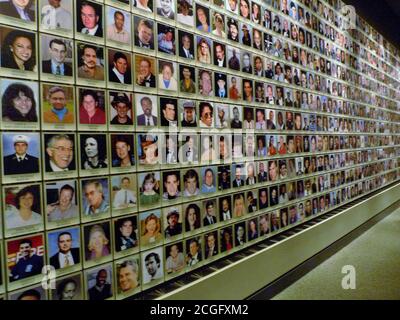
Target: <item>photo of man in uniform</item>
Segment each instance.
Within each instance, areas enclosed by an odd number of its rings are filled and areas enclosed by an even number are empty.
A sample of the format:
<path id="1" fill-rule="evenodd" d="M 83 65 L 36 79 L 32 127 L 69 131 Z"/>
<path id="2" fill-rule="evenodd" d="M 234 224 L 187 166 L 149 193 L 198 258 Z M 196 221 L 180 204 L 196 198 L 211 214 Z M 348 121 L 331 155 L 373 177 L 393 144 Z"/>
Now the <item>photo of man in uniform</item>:
<path id="1" fill-rule="evenodd" d="M 12 139 L 15 152 L 14 154 L 4 156 L 3 160 L 4 172 L 5 175 L 20 174 L 24 174 L 39 173 L 39 162 L 38 158 L 32 155 L 28 154 L 29 140 L 28 136 L 20 134 L 16 134 Z M 4 144 L 3 149 L 4 151 Z"/>

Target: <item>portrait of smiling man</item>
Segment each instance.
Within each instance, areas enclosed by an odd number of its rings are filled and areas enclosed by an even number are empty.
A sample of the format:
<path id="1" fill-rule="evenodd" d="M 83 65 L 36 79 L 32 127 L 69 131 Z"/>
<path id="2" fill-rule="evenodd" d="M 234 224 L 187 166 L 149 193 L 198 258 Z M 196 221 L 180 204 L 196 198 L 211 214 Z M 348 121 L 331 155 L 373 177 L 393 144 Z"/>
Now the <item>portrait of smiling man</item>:
<path id="1" fill-rule="evenodd" d="M 74 155 L 74 138 L 66 134 L 57 134 L 55 135 L 45 135 L 48 139 L 46 151 L 46 172 L 58 172 L 71 170 L 75 170 Z"/>

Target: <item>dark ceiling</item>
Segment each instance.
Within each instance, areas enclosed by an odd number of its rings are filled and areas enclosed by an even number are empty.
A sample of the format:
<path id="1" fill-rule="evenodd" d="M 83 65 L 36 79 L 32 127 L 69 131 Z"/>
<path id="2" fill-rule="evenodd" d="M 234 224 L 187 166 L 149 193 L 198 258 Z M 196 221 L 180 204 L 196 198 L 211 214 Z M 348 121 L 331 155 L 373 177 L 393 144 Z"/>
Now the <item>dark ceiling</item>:
<path id="1" fill-rule="evenodd" d="M 389 41 L 398 48 L 400 49 L 400 0 L 344 0 L 344 2 L 355 7 L 357 13 L 368 22 Z"/>

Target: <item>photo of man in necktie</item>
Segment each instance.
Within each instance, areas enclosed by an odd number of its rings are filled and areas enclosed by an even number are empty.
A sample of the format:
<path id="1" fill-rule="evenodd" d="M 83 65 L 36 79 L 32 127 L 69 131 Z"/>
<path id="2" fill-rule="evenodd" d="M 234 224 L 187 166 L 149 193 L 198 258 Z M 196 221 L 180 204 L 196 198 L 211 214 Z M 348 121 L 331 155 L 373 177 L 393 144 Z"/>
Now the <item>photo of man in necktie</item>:
<path id="1" fill-rule="evenodd" d="M 52 266 L 56 269 L 61 269 L 70 267 L 80 263 L 80 240 L 79 242 L 80 237 L 79 228 L 73 228 L 69 229 L 65 229 L 60 231 L 53 232 L 48 234 L 49 240 L 49 253 L 50 257 L 49 261 Z"/>

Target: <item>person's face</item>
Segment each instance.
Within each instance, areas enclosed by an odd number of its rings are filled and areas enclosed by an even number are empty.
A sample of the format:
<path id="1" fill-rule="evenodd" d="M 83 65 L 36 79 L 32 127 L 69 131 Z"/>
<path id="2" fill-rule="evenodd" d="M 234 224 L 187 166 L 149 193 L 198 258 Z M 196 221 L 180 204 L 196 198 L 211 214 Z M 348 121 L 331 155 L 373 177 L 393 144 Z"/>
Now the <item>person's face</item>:
<path id="1" fill-rule="evenodd" d="M 255 62 L 255 67 L 257 71 L 261 71 L 263 66 L 262 64 L 262 60 L 260 59 L 256 59 Z"/>
<path id="2" fill-rule="evenodd" d="M 157 149 L 157 145 L 156 143 L 152 143 L 152 144 L 144 148 L 145 158 L 147 159 L 151 159 L 156 156 L 155 154 Z"/>
<path id="3" fill-rule="evenodd" d="M 64 289 L 61 294 L 62 296 L 62 300 L 70 300 L 75 296 L 76 292 L 76 285 L 72 282 L 70 282 L 65 285 Z"/>
<path id="4" fill-rule="evenodd" d="M 120 159 L 124 159 L 129 158 L 130 146 L 126 143 L 122 141 L 118 141 L 115 146 L 117 155 Z"/>
<path id="5" fill-rule="evenodd" d="M 245 16 L 245 18 L 249 16 L 249 7 L 247 2 L 243 0 L 241 0 L 240 3 L 240 13 L 244 18 Z"/>
<path id="6" fill-rule="evenodd" d="M 144 188 L 146 192 L 147 191 L 148 192 L 153 190 L 155 183 L 151 180 L 146 180 L 144 184 Z"/>
<path id="7" fill-rule="evenodd" d="M 85 144 L 85 152 L 88 157 L 94 157 L 98 155 L 98 144 L 96 140 L 94 138 L 90 137 L 91 138 L 86 139 Z"/>
<path id="8" fill-rule="evenodd" d="M 213 184 L 213 173 L 211 171 L 207 171 L 207 173 L 205 175 L 205 184 L 209 186 L 212 186 Z"/>
<path id="9" fill-rule="evenodd" d="M 223 60 L 225 55 L 225 53 L 222 47 L 223 46 L 218 45 L 217 47 L 216 45 L 216 56 L 219 60 Z"/>
<path id="10" fill-rule="evenodd" d="M 221 122 L 224 118 L 225 116 L 225 112 L 224 109 L 220 108 L 218 108 L 218 116 L 220 120 L 221 118 Z"/>
<path id="11" fill-rule="evenodd" d="M 247 175 L 250 176 L 254 176 L 254 169 L 252 165 L 251 165 L 247 167 Z"/>
<path id="12" fill-rule="evenodd" d="M 30 111 L 32 107 L 32 102 L 31 98 L 27 97 L 21 90 L 16 97 L 12 100 L 14 108 L 20 112 L 23 116 L 26 116 Z"/>
<path id="13" fill-rule="evenodd" d="M 187 120 L 189 122 L 193 121 L 194 117 L 194 109 L 192 108 L 185 108 L 186 121 Z"/>
<path id="14" fill-rule="evenodd" d="M 99 207 L 103 199 L 103 194 L 99 191 L 97 189 L 95 185 L 91 183 L 91 184 L 86 185 L 85 190 L 85 195 L 88 202 L 90 206 L 95 207 L 95 208 Z M 96 233 L 95 231 L 94 236 Z"/>
<path id="15" fill-rule="evenodd" d="M 66 104 L 66 100 L 64 92 L 60 91 L 58 91 L 50 95 L 49 100 L 50 103 L 53 108 L 57 110 L 60 110 L 64 108 Z"/>
<path id="16" fill-rule="evenodd" d="M 184 68 L 182 71 L 183 76 L 185 80 L 189 80 L 191 76 L 191 73 L 189 68 Z"/>
<path id="17" fill-rule="evenodd" d="M 93 48 L 85 48 L 82 58 L 84 63 L 86 67 L 90 69 L 94 69 L 96 66 L 97 57 L 96 52 Z"/>
<path id="18" fill-rule="evenodd" d="M 230 24 L 229 28 L 231 36 L 234 39 L 236 39 L 238 35 L 238 30 L 236 26 L 237 25 L 231 24 Z M 235 51 L 234 54 L 235 56 Z"/>
<path id="19" fill-rule="evenodd" d="M 173 228 L 177 225 L 178 221 L 178 216 L 175 214 L 171 214 L 168 219 L 168 223 L 171 228 Z"/>
<path id="20" fill-rule="evenodd" d="M 23 142 L 16 142 L 14 145 L 15 151 L 17 155 L 22 155 L 26 153 L 28 147 L 27 143 Z"/>
<path id="21" fill-rule="evenodd" d="M 204 108 L 202 114 L 202 120 L 207 126 L 211 126 L 212 124 L 212 113 L 211 109 L 207 106 L 205 107 Z"/>
<path id="22" fill-rule="evenodd" d="M 24 259 L 27 259 L 30 255 L 31 251 L 31 247 L 29 243 L 24 243 L 20 244 L 19 248 L 20 254 Z"/>
<path id="23" fill-rule="evenodd" d="M 124 19 L 125 21 L 124 15 L 120 14 L 116 14 L 114 18 L 114 22 L 117 29 L 118 30 L 122 30 L 124 25 Z"/>
<path id="24" fill-rule="evenodd" d="M 244 228 L 241 226 L 239 226 L 237 230 L 237 234 L 239 238 L 243 238 L 244 232 Z"/>
<path id="25" fill-rule="evenodd" d="M 179 182 L 179 181 L 175 175 L 170 175 L 166 177 L 168 178 L 167 179 L 164 184 L 164 185 L 168 194 L 171 196 L 175 196 L 178 190 Z"/>
<path id="26" fill-rule="evenodd" d="M 240 117 L 239 110 L 236 108 L 234 108 L 233 111 L 234 118 L 235 120 L 239 120 L 239 115 Z"/>
<path id="27" fill-rule="evenodd" d="M 244 202 L 243 198 L 240 198 L 235 200 L 235 212 L 238 213 L 243 213 L 244 206 Z"/>
<path id="28" fill-rule="evenodd" d="M 65 253 L 69 252 L 72 246 L 72 239 L 70 235 L 66 234 L 65 234 L 60 237 L 59 236 L 58 245 L 60 252 Z"/>
<path id="29" fill-rule="evenodd" d="M 261 34 L 258 32 L 254 32 L 254 36 L 253 37 L 254 43 L 258 46 L 262 45 L 261 44 Z"/>
<path id="30" fill-rule="evenodd" d="M 243 62 L 245 67 L 248 67 L 250 64 L 250 58 L 247 54 L 243 56 Z"/>
<path id="31" fill-rule="evenodd" d="M 31 58 L 32 54 L 32 45 L 30 39 L 22 36 L 20 36 L 15 39 L 10 47 L 11 51 L 12 51 L 15 58 L 23 62 L 26 62 Z"/>
<path id="32" fill-rule="evenodd" d="M 87 5 L 86 5 L 81 8 L 81 16 L 82 22 L 85 27 L 89 29 L 94 29 L 97 24 L 99 20 L 99 16 L 97 15 L 96 14 L 94 7 Z"/>
<path id="33" fill-rule="evenodd" d="M 256 116 L 257 114 L 257 121 L 260 122 L 264 120 L 264 116 L 263 112 L 259 111 L 258 110 Z"/>
<path id="34" fill-rule="evenodd" d="M 49 148 L 47 148 L 47 152 L 50 158 L 54 163 L 57 166 L 62 169 L 68 168 L 73 159 L 73 145 L 72 141 L 65 139 L 59 139 L 61 140 L 56 140 L 53 147 Z"/>
<path id="35" fill-rule="evenodd" d="M 201 76 L 202 84 L 202 88 L 205 94 L 208 94 L 211 90 L 211 77 L 209 73 L 207 72 L 203 72 Z"/>
<path id="36" fill-rule="evenodd" d="M 215 236 L 212 234 L 207 237 L 207 242 L 208 248 L 212 248 L 215 247 Z"/>
<path id="37" fill-rule="evenodd" d="M 190 208 L 188 214 L 188 221 L 190 225 L 194 225 L 197 219 L 197 217 L 194 209 L 192 208 Z"/>
<path id="38" fill-rule="evenodd" d="M 280 172 L 281 170 L 281 176 L 285 177 L 287 174 L 287 169 L 286 165 L 282 165 L 281 168 Z"/>
<path id="39" fill-rule="evenodd" d="M 238 181 L 240 179 L 241 175 L 241 168 L 239 167 L 238 166 L 235 170 L 235 177 Z"/>
<path id="40" fill-rule="evenodd" d="M 296 116 L 295 120 L 296 128 L 301 128 L 301 117 L 300 116 Z"/>
<path id="41" fill-rule="evenodd" d="M 247 97 L 251 97 L 252 95 L 252 88 L 249 82 L 247 81 L 245 82 L 244 83 L 244 91 Z"/>
<path id="42" fill-rule="evenodd" d="M 271 180 L 276 180 L 277 174 L 277 170 L 276 170 L 277 168 L 275 162 L 272 162 L 269 168 L 269 172 Z"/>
<path id="43" fill-rule="evenodd" d="M 295 150 L 294 140 L 292 139 L 288 141 L 288 150 L 293 153 Z"/>
<path id="44" fill-rule="evenodd" d="M 155 219 L 152 219 L 148 220 L 148 221 L 145 227 L 145 230 L 146 228 L 147 233 L 154 234 L 157 228 L 157 221 Z"/>
<path id="45" fill-rule="evenodd" d="M 19 198 L 19 203 L 20 209 L 22 209 L 31 210 L 34 201 L 34 197 L 32 193 L 29 192 Z"/>
<path id="46" fill-rule="evenodd" d="M 121 102 L 119 102 L 116 106 L 116 110 L 119 118 L 126 118 L 128 113 L 129 108 L 128 107 L 125 103 Z"/>
<path id="47" fill-rule="evenodd" d="M 153 30 L 145 25 L 141 25 L 141 26 L 138 31 L 138 36 L 140 40 L 143 44 L 149 44 L 152 38 L 153 32 Z"/>
<path id="48" fill-rule="evenodd" d="M 229 209 L 229 205 L 228 200 L 224 199 L 222 202 L 222 207 L 224 212 L 227 212 Z"/>
<path id="49" fill-rule="evenodd" d="M 175 113 L 176 115 L 175 106 L 172 104 L 170 104 L 168 103 L 163 111 L 164 116 L 167 120 L 171 121 L 175 120 Z"/>
<path id="50" fill-rule="evenodd" d="M 165 66 L 162 70 L 162 75 L 164 80 L 170 80 L 172 77 L 172 71 L 170 67 L 169 66 Z"/>
<path id="51" fill-rule="evenodd" d="M 120 269 L 119 272 L 118 277 L 119 285 L 122 291 L 127 291 L 137 287 L 138 283 L 137 275 L 132 266 L 129 265 L 125 267 Z"/>
<path id="52" fill-rule="evenodd" d="M 170 255 L 172 258 L 176 258 L 178 256 L 179 250 L 177 245 L 172 245 L 170 249 Z"/>
<path id="53" fill-rule="evenodd" d="M 263 96 L 263 90 L 262 86 L 257 86 L 256 91 L 257 98 L 262 98 Z"/>
<path id="54" fill-rule="evenodd" d="M 132 222 L 128 220 L 129 221 L 125 221 L 120 228 L 120 233 L 121 231 L 122 236 L 126 237 L 130 237 L 132 235 L 133 229 Z"/>
<path id="55" fill-rule="evenodd" d="M 231 11 L 235 11 L 236 9 L 236 4 L 237 6 L 236 1 L 237 0 L 228 0 L 229 6 Z"/>
<path id="56" fill-rule="evenodd" d="M 148 273 L 153 277 L 156 273 L 159 267 L 155 258 L 153 257 L 155 256 L 151 256 L 148 260 L 145 261 L 146 268 Z"/>
<path id="57" fill-rule="evenodd" d="M 208 205 L 206 209 L 206 211 L 207 215 L 212 216 L 214 215 L 214 205 L 210 204 L 212 205 Z"/>
<path id="58" fill-rule="evenodd" d="M 151 116 L 152 110 L 152 105 L 151 100 L 143 100 L 141 103 L 141 105 L 143 112 L 146 116 Z"/>
<path id="59" fill-rule="evenodd" d="M 194 176 L 193 178 L 188 178 L 185 183 L 185 185 L 187 190 L 190 194 L 194 194 L 196 192 L 197 184 L 197 180 Z"/>
<path id="60" fill-rule="evenodd" d="M 123 58 L 119 58 L 115 63 L 114 61 L 114 66 L 117 70 L 119 73 L 124 74 L 127 72 L 128 65 L 127 60 Z"/>
<path id="61" fill-rule="evenodd" d="M 72 191 L 67 189 L 63 189 L 60 194 L 59 199 L 59 204 L 61 208 L 67 208 L 70 204 L 72 200 L 73 194 L 72 196 Z"/>
<path id="62" fill-rule="evenodd" d="M 205 13 L 203 9 L 199 8 L 197 11 L 197 17 L 201 24 L 206 24 L 207 22 L 207 18 Z"/>
<path id="63" fill-rule="evenodd" d="M 12 0 L 13 4 L 20 8 L 25 9 L 29 3 L 29 0 Z"/>
<path id="64" fill-rule="evenodd" d="M 274 121 L 274 115 L 273 111 L 270 111 L 269 114 L 269 119 L 270 121 Z M 271 137 L 272 139 L 274 138 L 272 137 Z"/>
<path id="65" fill-rule="evenodd" d="M 196 242 L 191 242 L 190 245 L 190 254 L 193 256 L 195 256 L 198 252 L 199 247 L 198 246 Z"/>
<path id="66" fill-rule="evenodd" d="M 102 286 L 106 283 L 107 277 L 107 272 L 105 270 L 101 270 L 98 274 L 96 278 L 97 285 Z"/>
<path id="67" fill-rule="evenodd" d="M 59 64 L 63 63 L 66 57 L 67 52 L 65 46 L 61 44 L 53 43 L 51 47 L 49 49 L 51 59 L 55 62 Z"/>
<path id="68" fill-rule="evenodd" d="M 260 224 L 261 228 L 264 232 L 268 231 L 268 222 L 266 218 L 264 217 L 260 219 Z"/>
<path id="69" fill-rule="evenodd" d="M 189 37 L 188 36 L 184 36 L 182 39 L 183 47 L 188 50 L 190 49 L 191 42 Z"/>
<path id="70" fill-rule="evenodd" d="M 171 5 L 171 0 L 160 0 L 160 2 L 161 8 L 164 13 L 168 13 L 172 10 Z"/>

